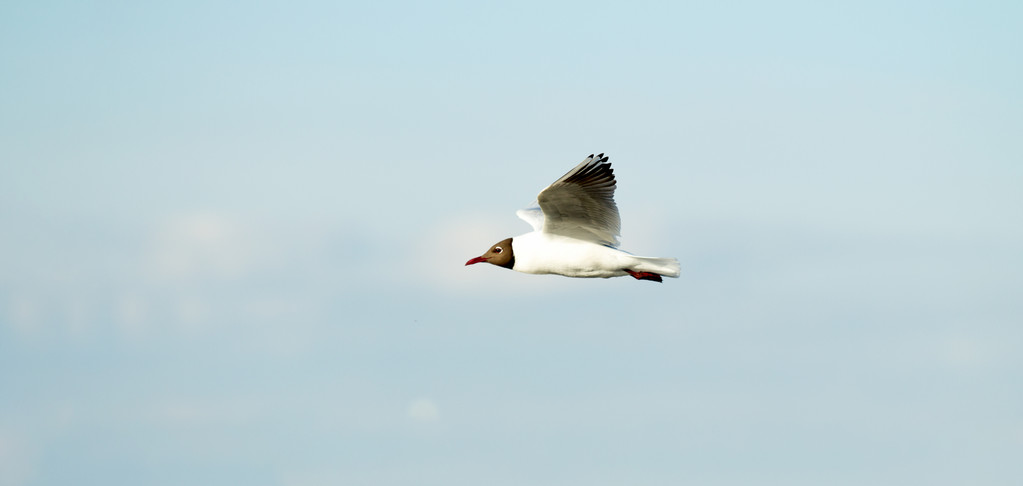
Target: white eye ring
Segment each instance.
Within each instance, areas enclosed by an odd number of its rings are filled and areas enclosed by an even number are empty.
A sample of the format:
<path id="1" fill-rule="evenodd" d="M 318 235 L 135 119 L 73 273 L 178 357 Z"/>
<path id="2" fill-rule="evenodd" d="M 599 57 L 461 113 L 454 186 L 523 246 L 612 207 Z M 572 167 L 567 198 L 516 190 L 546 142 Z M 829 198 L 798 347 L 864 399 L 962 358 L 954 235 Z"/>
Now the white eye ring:
<path id="1" fill-rule="evenodd" d="M 503 251 L 501 247 L 495 247 L 494 249 L 494 253 L 501 253 Z"/>

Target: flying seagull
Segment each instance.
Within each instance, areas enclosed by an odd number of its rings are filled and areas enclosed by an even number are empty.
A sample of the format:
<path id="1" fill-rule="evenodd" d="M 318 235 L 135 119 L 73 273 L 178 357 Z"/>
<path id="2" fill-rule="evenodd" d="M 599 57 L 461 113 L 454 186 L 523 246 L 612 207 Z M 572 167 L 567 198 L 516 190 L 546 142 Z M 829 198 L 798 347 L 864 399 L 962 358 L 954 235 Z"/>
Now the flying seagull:
<path id="1" fill-rule="evenodd" d="M 535 206 L 517 211 L 517 215 L 531 225 L 534 231 L 498 242 L 482 255 L 469 260 L 465 265 L 484 262 L 524 273 L 549 274 L 586 278 L 607 278 L 629 275 L 640 280 L 662 281 L 662 276 L 677 278 L 680 274 L 680 263 L 674 258 L 639 257 L 619 249 L 620 217 L 613 197 L 616 186 L 616 182 L 611 165 L 603 154 L 595 156 L 591 154 L 577 166 L 540 192 Z"/>

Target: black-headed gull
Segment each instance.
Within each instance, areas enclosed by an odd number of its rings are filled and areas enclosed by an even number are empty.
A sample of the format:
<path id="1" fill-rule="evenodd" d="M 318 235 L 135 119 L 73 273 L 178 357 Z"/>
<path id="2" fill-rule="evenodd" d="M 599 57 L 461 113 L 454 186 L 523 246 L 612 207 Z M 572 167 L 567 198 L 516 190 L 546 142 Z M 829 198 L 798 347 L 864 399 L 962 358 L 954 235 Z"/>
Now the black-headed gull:
<path id="1" fill-rule="evenodd" d="M 536 206 L 517 211 L 517 215 L 531 225 L 534 231 L 498 242 L 482 255 L 468 261 L 466 265 L 484 262 L 525 273 L 540 274 L 556 274 L 570 277 L 605 278 L 629 275 L 637 279 L 660 281 L 662 276 L 677 277 L 681 274 L 678 259 L 635 256 L 617 248 L 620 229 L 620 217 L 613 197 L 616 183 L 609 159 L 602 154 L 595 157 L 591 154 L 577 166 L 538 194 Z"/>

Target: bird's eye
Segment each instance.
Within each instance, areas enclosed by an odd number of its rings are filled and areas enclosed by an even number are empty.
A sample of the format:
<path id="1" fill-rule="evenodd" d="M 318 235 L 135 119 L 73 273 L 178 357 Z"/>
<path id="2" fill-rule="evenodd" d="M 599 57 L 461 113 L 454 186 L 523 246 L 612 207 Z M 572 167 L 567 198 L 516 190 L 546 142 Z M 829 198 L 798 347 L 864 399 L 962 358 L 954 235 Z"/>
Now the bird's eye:
<path id="1" fill-rule="evenodd" d="M 503 251 L 501 247 L 495 247 L 493 251 L 495 252 L 493 253 L 501 253 Z"/>

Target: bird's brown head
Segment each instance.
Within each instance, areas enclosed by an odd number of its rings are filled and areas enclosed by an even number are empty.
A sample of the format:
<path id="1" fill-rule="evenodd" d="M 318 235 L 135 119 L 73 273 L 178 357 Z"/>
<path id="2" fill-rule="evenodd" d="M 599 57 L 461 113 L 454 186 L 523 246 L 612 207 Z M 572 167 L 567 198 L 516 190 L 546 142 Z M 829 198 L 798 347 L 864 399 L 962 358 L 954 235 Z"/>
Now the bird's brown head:
<path id="1" fill-rule="evenodd" d="M 484 262 L 511 269 L 514 265 L 514 254 L 512 246 L 512 238 L 507 238 L 495 244 L 486 252 L 482 255 L 469 260 L 465 265 L 469 265 Z"/>

